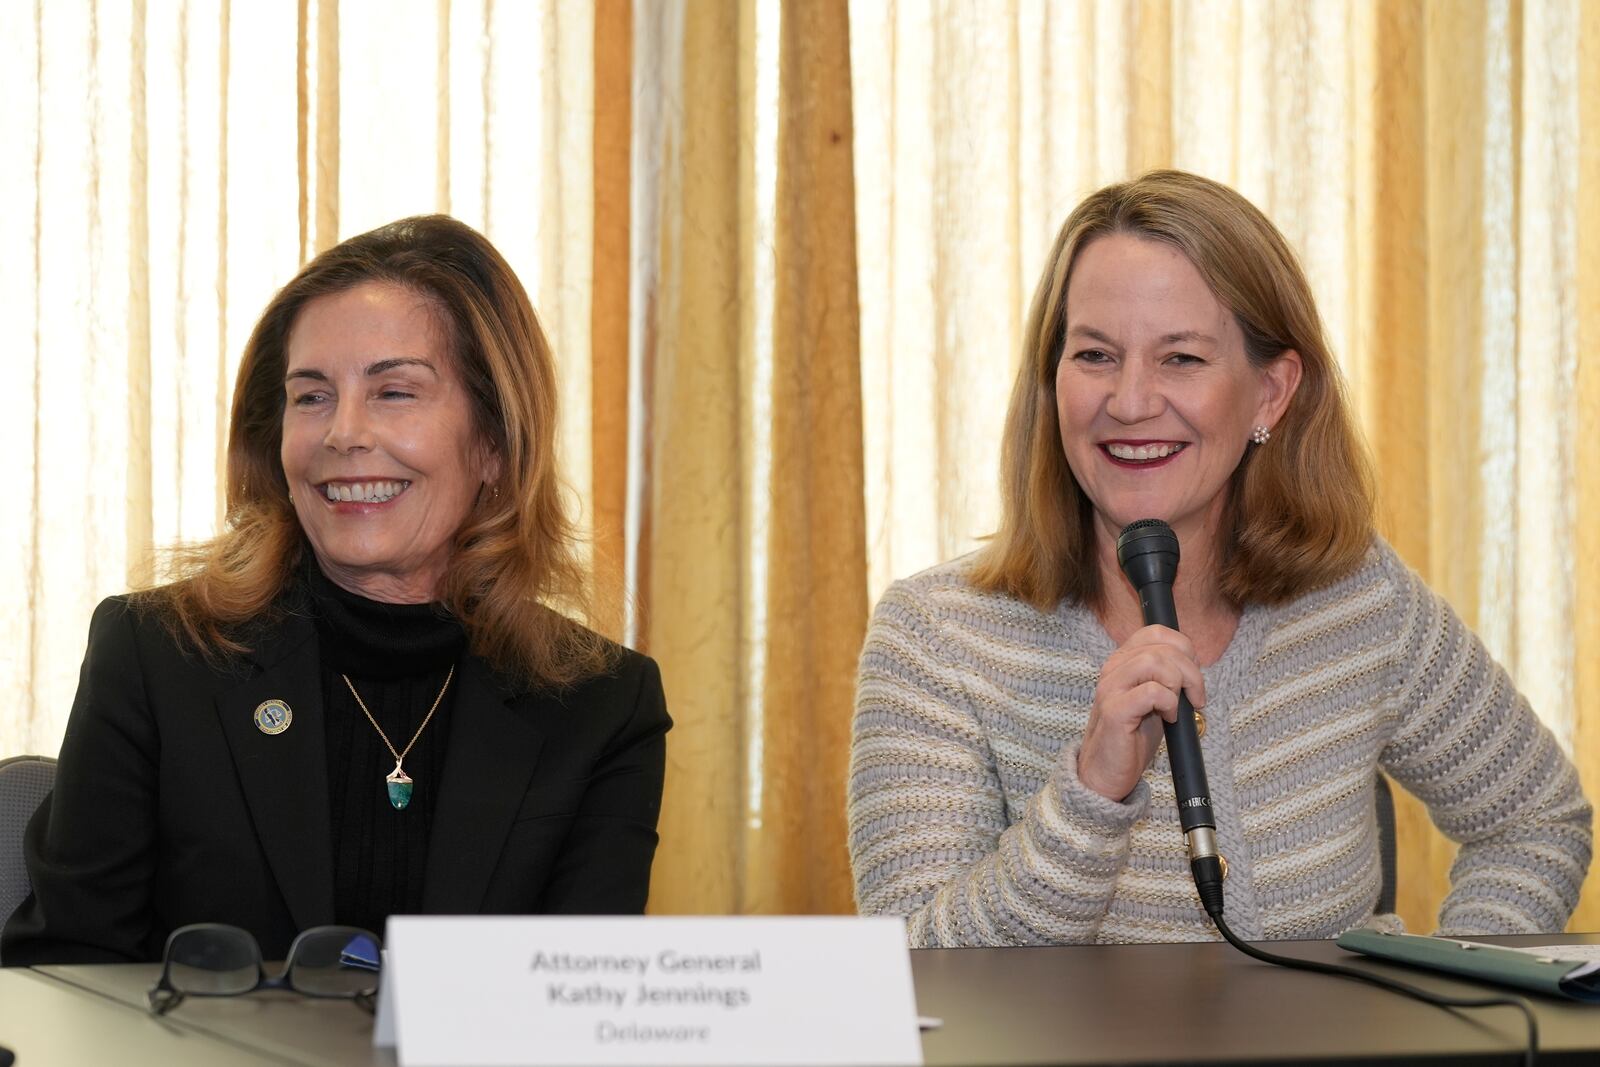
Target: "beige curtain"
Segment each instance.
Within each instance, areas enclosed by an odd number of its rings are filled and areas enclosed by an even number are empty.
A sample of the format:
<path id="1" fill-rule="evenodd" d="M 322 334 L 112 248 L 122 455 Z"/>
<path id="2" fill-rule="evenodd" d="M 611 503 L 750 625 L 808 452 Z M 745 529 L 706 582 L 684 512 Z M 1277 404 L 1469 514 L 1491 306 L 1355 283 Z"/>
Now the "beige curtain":
<path id="1" fill-rule="evenodd" d="M 666 911 L 841 911 L 851 906 L 841 813 L 850 688 L 867 612 L 847 32 L 844 4 L 560 2 L 303 0 L 298 4 L 73 2 L 0 6 L 0 192 L 12 210 L 0 214 L 0 338 L 10 379 L 0 423 L 14 461 L 10 508 L 0 509 L 0 581 L 10 610 L 0 622 L 0 754 L 58 749 L 92 604 L 147 577 L 153 548 L 215 532 L 228 401 L 239 351 L 260 307 L 303 261 L 341 238 L 405 214 L 445 210 L 484 230 L 506 254 L 531 292 L 560 361 L 562 462 L 574 501 L 582 505 L 604 600 L 622 605 L 614 631 L 660 659 L 676 720 L 654 907 Z"/>
<path id="2" fill-rule="evenodd" d="M 71 1 L 36 5 L 0 4 L 0 250 L 0 360 L 12 385 L 0 400 L 0 433 L 13 463 L 0 520 L 0 590 L 9 609 L 0 616 L 0 752 L 56 751 L 69 707 L 93 603 L 146 577 L 153 547 L 211 535 L 220 521 L 222 452 L 233 375 L 246 335 L 271 294 L 310 256 L 341 238 L 403 215 L 446 210 L 487 231 L 526 282 L 557 351 L 563 394 L 562 458 L 576 498 L 590 496 L 593 17 L 588 5 L 421 0 L 408 3 L 306 0 L 298 4 Z"/>
<path id="3" fill-rule="evenodd" d="M 1237 186 L 1280 225 L 1304 259 L 1380 470 L 1384 534 L 1481 635 L 1581 767 L 1589 795 L 1600 796 L 1600 615 L 1587 603 L 1600 593 L 1600 484 L 1583 457 L 1600 424 L 1600 380 L 1590 353 L 1600 328 L 1600 4 L 1572 1 L 1248 3 L 1229 0 L 1010 0 L 988 4 L 855 1 L 852 11 L 870 589 L 968 548 L 995 524 L 999 430 L 1024 305 L 1054 231 L 1074 201 L 1093 188 L 1157 165 L 1191 169 Z M 1411 927 L 1430 930 L 1445 889 L 1451 849 L 1408 798 L 1401 811 L 1400 908 Z M 1592 873 L 1573 928 L 1600 928 L 1600 877 Z"/>
<path id="4" fill-rule="evenodd" d="M 57 749 L 93 602 L 140 579 L 152 547 L 214 531 L 227 400 L 242 339 L 271 291 L 320 248 L 391 217 L 444 209 L 487 231 L 527 282 L 560 359 L 563 464 L 593 534 L 596 573 L 622 611 L 615 630 L 659 659 L 676 719 L 652 908 L 661 912 L 848 911 L 842 801 L 853 665 L 870 604 L 891 579 L 970 549 L 995 525 L 999 433 L 1026 301 L 1055 227 L 1084 192 L 1151 166 L 1178 165 L 1233 183 L 1278 221 L 1305 259 L 1381 471 L 1385 534 L 1483 635 L 1600 792 L 1600 615 L 1584 606 L 1600 589 L 1600 493 L 1580 457 L 1600 418 L 1594 349 L 1600 318 L 1600 5 L 1570 0 L 1236 2 L 1232 0 L 598 0 L 233 3 L 228 0 L 70 0 L 0 6 L 0 360 L 11 386 L 0 401 L 0 443 L 13 460 L 0 542 L 0 754 Z M 1443 891 L 1449 848 L 1413 806 L 1402 811 L 1401 908 L 1412 927 L 1428 928 Z M 1574 927 L 1600 928 L 1600 889 L 1593 877 Z"/>
<path id="5" fill-rule="evenodd" d="M 636 425 L 644 430 L 632 470 L 640 506 L 630 514 L 629 562 L 639 606 L 634 635 L 661 663 L 675 720 L 652 909 L 664 912 L 813 912 L 851 909 L 842 805 L 854 663 L 865 631 L 866 595 L 848 34 L 843 3 L 706 2 L 638 5 L 635 10 L 634 356 Z"/>

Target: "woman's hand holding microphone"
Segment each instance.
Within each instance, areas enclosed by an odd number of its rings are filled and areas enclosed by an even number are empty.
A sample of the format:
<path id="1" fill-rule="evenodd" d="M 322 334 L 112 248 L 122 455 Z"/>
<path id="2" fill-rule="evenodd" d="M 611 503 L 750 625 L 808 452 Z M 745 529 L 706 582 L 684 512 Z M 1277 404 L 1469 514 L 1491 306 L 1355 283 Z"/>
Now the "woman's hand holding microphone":
<path id="1" fill-rule="evenodd" d="M 1108 658 L 1101 671 L 1086 732 L 1078 751 L 1078 778 L 1087 788 L 1119 803 L 1131 793 L 1163 742 L 1163 723 L 1176 721 L 1179 692 L 1186 690 L 1192 705 L 1198 709 L 1206 704 L 1205 682 L 1189 637 L 1157 624 L 1138 629 Z"/>

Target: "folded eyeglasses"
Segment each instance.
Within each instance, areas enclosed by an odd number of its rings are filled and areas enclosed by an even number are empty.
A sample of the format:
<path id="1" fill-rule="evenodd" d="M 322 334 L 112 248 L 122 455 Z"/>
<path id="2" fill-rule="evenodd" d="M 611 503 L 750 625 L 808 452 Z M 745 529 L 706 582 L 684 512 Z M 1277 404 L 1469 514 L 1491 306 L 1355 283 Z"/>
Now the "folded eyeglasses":
<path id="1" fill-rule="evenodd" d="M 166 941 L 161 977 L 148 993 L 151 1013 L 163 1015 L 177 1007 L 187 996 L 220 997 L 244 995 L 263 989 L 286 989 L 309 997 L 350 999 L 369 1012 L 373 1011 L 380 975 L 380 941 L 373 933 L 353 926 L 319 926 L 300 932 L 290 947 L 281 973 L 267 975 L 259 945 L 247 930 L 226 924 L 204 923 L 183 926 L 173 931 Z"/>

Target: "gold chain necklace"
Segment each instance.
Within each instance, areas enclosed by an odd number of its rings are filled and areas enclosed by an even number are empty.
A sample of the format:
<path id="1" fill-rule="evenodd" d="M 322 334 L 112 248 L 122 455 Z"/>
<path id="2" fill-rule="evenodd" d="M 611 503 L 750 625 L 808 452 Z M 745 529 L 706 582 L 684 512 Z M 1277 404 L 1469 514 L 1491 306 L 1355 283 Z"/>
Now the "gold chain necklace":
<path id="1" fill-rule="evenodd" d="M 356 690 L 347 675 L 341 674 L 342 679 L 365 715 L 396 760 L 395 768 L 385 779 L 388 798 L 395 810 L 404 810 L 410 802 L 413 789 L 413 780 L 405 774 L 402 765 L 404 757 L 409 753 L 431 720 L 452 680 L 454 667 L 451 665 L 444 684 L 423 721 L 403 751 L 397 751 Z"/>

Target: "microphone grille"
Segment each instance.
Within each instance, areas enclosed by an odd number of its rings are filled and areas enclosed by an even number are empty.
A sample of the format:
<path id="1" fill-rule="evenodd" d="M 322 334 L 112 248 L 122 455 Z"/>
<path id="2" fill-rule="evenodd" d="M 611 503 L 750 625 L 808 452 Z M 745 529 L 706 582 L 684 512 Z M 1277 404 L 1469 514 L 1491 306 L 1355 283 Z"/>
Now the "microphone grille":
<path id="1" fill-rule="evenodd" d="M 1179 551 L 1179 543 L 1169 524 L 1162 520 L 1153 518 L 1134 521 L 1124 527 L 1117 539 L 1116 548 L 1119 563 L 1126 572 L 1133 560 L 1143 558 L 1154 567 L 1157 555 L 1168 561 L 1160 563 L 1161 573 L 1166 575 L 1161 580 L 1170 582 L 1176 570 Z M 1129 572 L 1129 576 L 1136 586 L 1142 585 L 1143 581 Z"/>

